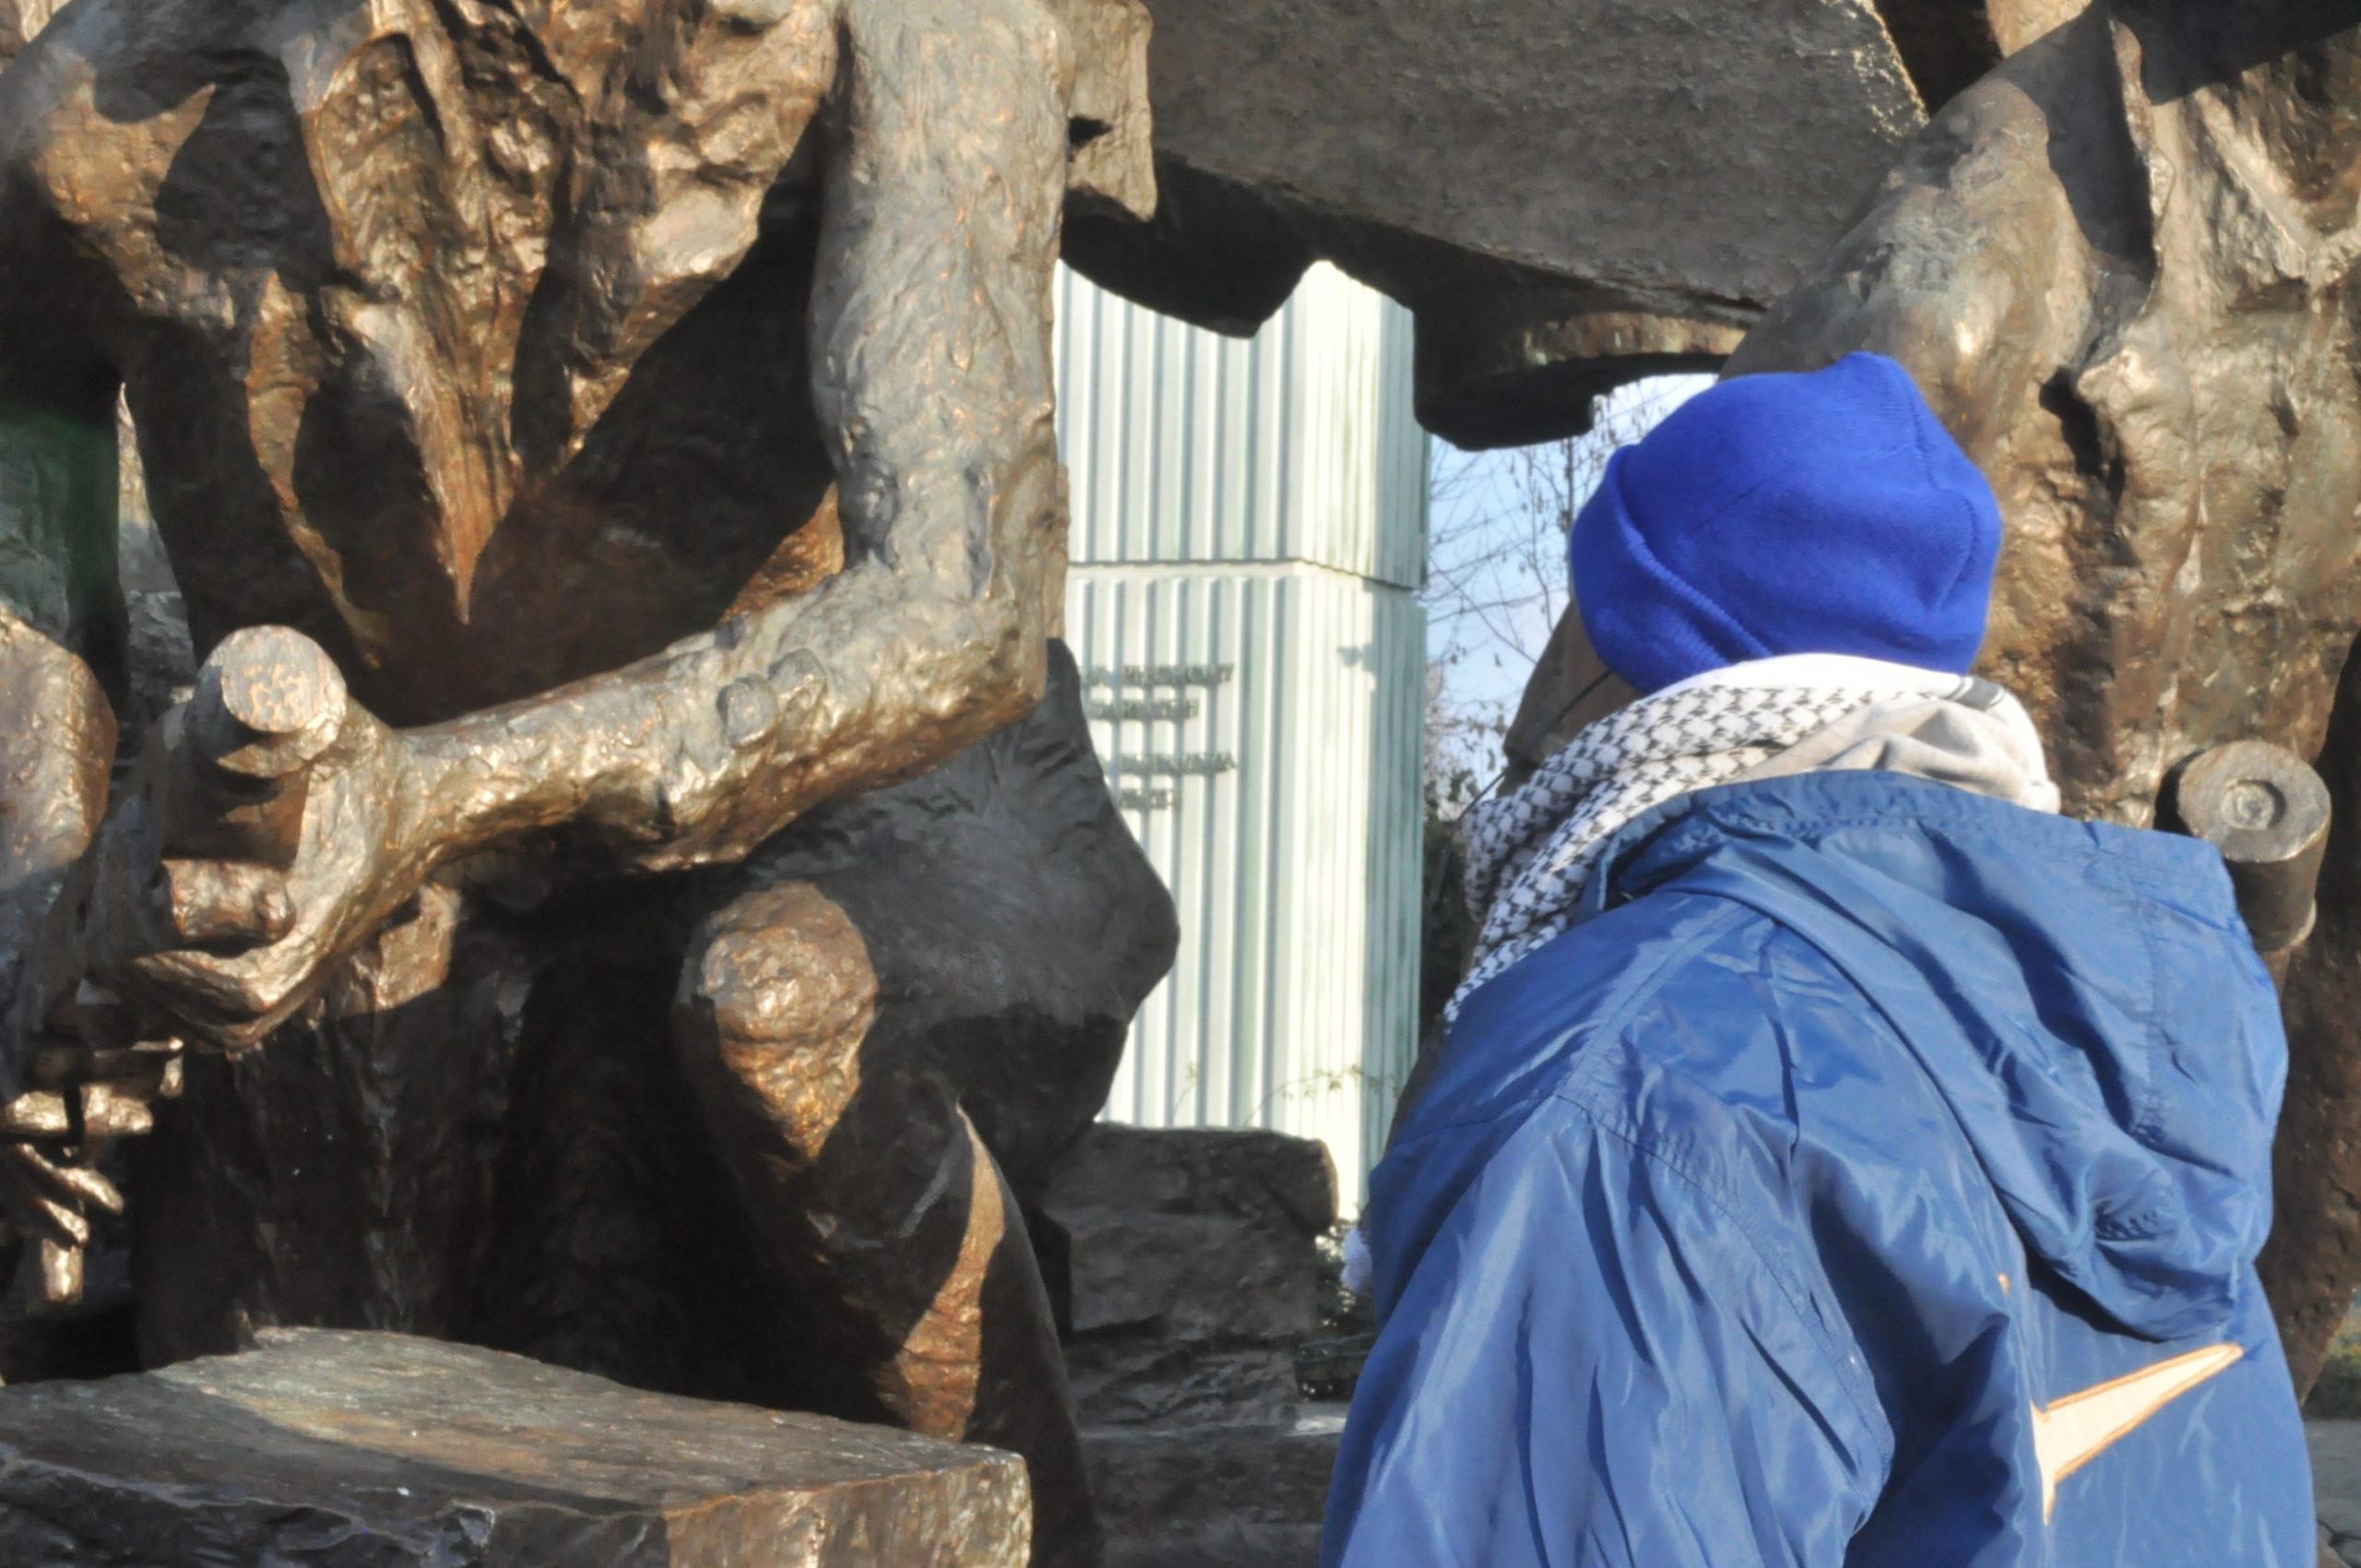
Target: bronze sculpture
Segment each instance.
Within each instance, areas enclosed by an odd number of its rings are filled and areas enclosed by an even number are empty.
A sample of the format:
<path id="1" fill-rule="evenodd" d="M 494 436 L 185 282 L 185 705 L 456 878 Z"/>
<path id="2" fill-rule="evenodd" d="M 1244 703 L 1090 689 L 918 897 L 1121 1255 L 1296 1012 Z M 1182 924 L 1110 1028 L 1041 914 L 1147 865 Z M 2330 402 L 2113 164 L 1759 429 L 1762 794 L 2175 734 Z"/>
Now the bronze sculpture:
<path id="1" fill-rule="evenodd" d="M 1066 515 L 1051 422 L 1048 294 L 1068 199 L 1147 208 L 1143 16 L 1132 0 L 734 0 L 698 7 L 326 0 L 135 6 L 83 0 L 58 15 L 0 77 L 0 766 L 21 1065 L 18 1123 L 69 1144 L 142 1128 L 172 1072 L 133 1045 L 174 1034 L 255 1053 L 193 1060 L 137 1191 L 140 1338 L 151 1359 L 224 1348 L 270 1321 L 393 1327 L 491 1343 L 658 1386 L 810 1405 L 1019 1449 L 1035 1472 L 1038 1561 L 1089 1562 L 1095 1539 L 1048 1302 L 1021 1218 L 1024 1187 L 1098 1109 L 1131 1010 L 1169 961 L 1171 909 L 1107 800 L 1056 632 Z M 203 648 L 246 626 L 293 628 L 219 665 L 109 802 L 119 638 L 112 586 L 113 404 L 120 386 L 135 420 L 158 521 Z M 114 1206 L 101 1173 L 18 1141 L 9 1189 L 63 1295 L 85 1211 Z"/>
<path id="2" fill-rule="evenodd" d="M 2308 1388 L 2361 1279 L 2348 1110 L 2355 1088 L 2355 778 L 2351 651 L 2361 612 L 2355 518 L 2361 514 L 2361 347 L 2351 306 L 2361 245 L 2361 27 L 2350 6 L 2326 2 L 2215 8 L 2118 0 L 2035 45 L 1969 93 L 1939 123 L 1821 279 L 1781 305 L 1732 362 L 1735 371 L 1813 360 L 1851 340 L 1904 351 L 2002 490 L 2012 521 L 2007 598 L 1986 657 L 1999 676 L 2035 697 L 2077 810 L 2147 823 L 2178 766 L 2213 745 L 2260 736 L 2316 757 L 2338 802 L 2315 932 L 2289 967 L 2284 992 L 2295 1056 L 2277 1154 L 2277 1220 L 2262 1264 L 2299 1389 Z"/>
<path id="3" fill-rule="evenodd" d="M 1086 1559 L 1090 1530 L 1024 1211 L 1039 1173 L 1100 1100 L 1125 1017 L 1169 958 L 1171 911 L 1104 799 L 1055 627 L 1064 515 L 1049 421 L 1046 294 L 1062 204 L 1085 216 L 1094 271 L 1135 292 L 1240 327 L 1272 306 L 1316 250 L 1387 282 L 1423 279 L 1430 413 L 1473 441 L 1579 424 L 1582 387 L 1724 355 L 1762 299 L 1552 277 L 1545 260 L 1447 255 L 1435 232 L 1318 206 L 1286 169 L 1261 189 L 1205 177 L 1151 242 L 1089 216 L 1150 206 L 1143 16 L 1133 0 L 731 0 L 701 7 L 523 0 L 0 0 L 0 32 L 50 23 L 0 81 L 0 924 L 30 1081 L 0 1115 L 0 1180 L 65 1294 L 80 1230 L 119 1198 L 96 1165 L 48 1155 L 134 1131 L 142 1338 L 156 1359 L 221 1347 L 269 1321 L 401 1327 L 478 1340 L 665 1388 L 813 1406 L 1024 1447 L 1045 1503 L 1044 1557 Z M 2355 62 L 2350 6 L 2113 4 L 2065 28 L 2062 4 L 1892 5 L 1895 44 L 1930 101 L 2038 37 L 1938 118 L 1828 267 L 1752 335 L 1739 369 L 1880 346 L 1911 362 L 2022 517 L 1995 660 L 2047 718 L 2082 808 L 2142 821 L 2184 756 L 2256 732 L 2351 758 L 2356 698 L 2330 708 L 2353 627 Z M 123 671 L 110 530 L 115 390 L 128 395 L 159 516 L 203 647 L 268 624 L 300 631 L 350 690 L 255 751 L 275 713 L 214 683 L 107 802 Z M 2316 937 L 2289 979 L 2298 1044 L 2273 1278 L 2297 1366 L 2361 1268 L 2338 1141 L 2350 1117 L 2353 767 Z M 176 1065 L 150 1037 L 181 1031 L 270 1051 Z M 276 777 L 299 778 L 315 830 L 291 843 L 246 828 L 291 814 Z"/>

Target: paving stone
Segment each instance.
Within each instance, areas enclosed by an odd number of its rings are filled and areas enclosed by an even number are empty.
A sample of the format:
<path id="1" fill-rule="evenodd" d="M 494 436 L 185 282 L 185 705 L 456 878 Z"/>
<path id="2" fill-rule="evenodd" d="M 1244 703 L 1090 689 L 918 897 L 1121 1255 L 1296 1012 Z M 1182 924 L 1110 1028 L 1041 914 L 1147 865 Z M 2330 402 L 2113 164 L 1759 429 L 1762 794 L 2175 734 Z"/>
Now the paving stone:
<path id="1" fill-rule="evenodd" d="M 2316 1503 L 2321 1521 L 2334 1536 L 2361 1544 L 2361 1420 L 2327 1420 L 2307 1421 L 2306 1431 L 2310 1452 Z"/>

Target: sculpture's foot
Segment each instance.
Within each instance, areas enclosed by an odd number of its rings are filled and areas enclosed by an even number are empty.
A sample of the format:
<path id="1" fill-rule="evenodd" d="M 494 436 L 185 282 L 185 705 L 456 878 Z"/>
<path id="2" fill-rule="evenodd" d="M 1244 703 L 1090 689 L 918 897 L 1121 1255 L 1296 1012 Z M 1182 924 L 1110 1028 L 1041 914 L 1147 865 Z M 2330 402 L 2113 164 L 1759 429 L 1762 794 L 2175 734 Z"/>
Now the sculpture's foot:
<path id="1" fill-rule="evenodd" d="M 878 984 L 860 934 L 842 909 L 813 886 L 799 882 L 748 894 L 708 922 L 691 950 L 677 1006 L 675 1034 L 691 1081 L 776 1262 L 805 1298 L 821 1339 L 813 1353 L 836 1359 L 852 1408 L 864 1403 L 916 1432 L 1011 1448 L 1027 1459 L 1036 1504 L 1033 1559 L 1037 1568 L 1086 1568 L 1098 1560 L 1099 1543 L 1050 1303 L 1016 1205 L 940 1067 L 913 1044 L 894 1050 L 872 1041 Z"/>

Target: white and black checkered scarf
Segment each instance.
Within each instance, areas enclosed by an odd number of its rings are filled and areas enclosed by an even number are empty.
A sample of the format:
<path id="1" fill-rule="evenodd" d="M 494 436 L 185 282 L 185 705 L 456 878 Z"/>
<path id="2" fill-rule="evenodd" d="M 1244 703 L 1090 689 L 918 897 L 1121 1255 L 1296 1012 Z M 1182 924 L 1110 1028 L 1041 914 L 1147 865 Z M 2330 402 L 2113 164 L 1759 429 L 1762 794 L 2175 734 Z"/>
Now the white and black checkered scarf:
<path id="1" fill-rule="evenodd" d="M 1568 929 L 1596 862 L 1611 837 L 1640 815 L 1679 796 L 1762 772 L 1814 737 L 1833 734 L 1847 742 L 1875 738 L 1882 718 L 1935 713 L 1970 720 L 1968 750 L 1984 752 L 2006 785 L 1991 791 L 2044 809 L 2057 809 L 2031 723 L 2011 695 L 1987 682 L 1863 659 L 1806 657 L 1733 671 L 1666 690 L 1589 725 L 1515 793 L 1472 808 L 1465 820 L 1469 904 L 1483 924 L 1468 973 L 1445 1012 L 1450 1021 L 1477 989 Z M 1836 760 L 1833 749 L 1808 766 L 1897 766 L 1889 759 Z"/>

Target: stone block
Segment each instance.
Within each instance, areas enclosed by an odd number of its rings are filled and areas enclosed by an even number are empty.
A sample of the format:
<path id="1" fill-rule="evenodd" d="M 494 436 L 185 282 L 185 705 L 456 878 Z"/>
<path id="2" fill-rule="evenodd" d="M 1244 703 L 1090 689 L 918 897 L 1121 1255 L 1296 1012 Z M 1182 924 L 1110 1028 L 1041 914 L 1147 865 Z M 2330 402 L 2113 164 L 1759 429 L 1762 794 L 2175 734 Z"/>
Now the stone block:
<path id="1" fill-rule="evenodd" d="M 1176 205 L 1144 234 L 1088 221 L 1074 224 L 1068 255 L 1085 273 L 1167 311 L 1234 330 L 1242 310 L 1283 296 L 1310 256 L 1324 257 L 1408 304 L 1417 315 L 1419 417 L 1462 445 L 1517 445 L 1586 427 L 1589 393 L 1651 372 L 1717 363 L 1762 308 L 1807 277 L 1924 120 L 1920 102 L 1873 0 L 1764 0 L 1706 6 L 1671 0 L 1148 0 L 1155 25 L 1148 66 L 1160 176 Z"/>
<path id="2" fill-rule="evenodd" d="M 1093 1128 L 1056 1168 L 1047 1184 L 1040 1213 L 1055 1233 L 1053 1278 L 1077 1405 L 1086 1424 L 1259 1422 L 1286 1418 L 1298 1397 L 1292 1348 L 1317 1326 L 1317 1239 L 1335 1219 L 1335 1177 L 1323 1145 L 1264 1131 L 1139 1129 L 1101 1124 Z"/>
<path id="3" fill-rule="evenodd" d="M 1113 1214 L 1090 1210 L 1067 1228 L 1071 1329 L 1077 1336 L 1119 1329 L 1142 1330 L 1194 1339 L 1301 1337 L 1312 1332 L 1317 1321 L 1315 1255 L 1300 1229 L 1264 1219 L 1161 1214 Z"/>
<path id="4" fill-rule="evenodd" d="M 48 1383 L 0 1391 L 0 1561 L 15 1568 L 219 1568 L 225 1564 L 302 1564 L 303 1568 L 823 1568 L 826 1565 L 1021 1568 L 1027 1552 L 1030 1508 L 1023 1463 L 1014 1456 L 822 1418 L 654 1395 L 495 1352 L 388 1335 L 311 1331 L 266 1334 L 257 1350 L 98 1383 Z"/>
<path id="5" fill-rule="evenodd" d="M 1234 181 L 1293 194 L 1316 210 L 1427 235 L 1490 257 L 1601 280 L 1764 303 L 1802 280 L 1921 122 L 1920 106 L 1871 0 L 1769 0 L 1703 7 L 1675 0 L 1148 0 L 1155 23 L 1149 71 L 1158 151 Z"/>
<path id="6" fill-rule="evenodd" d="M 1329 1229 L 1336 1218 L 1337 1191 L 1334 1164 L 1322 1143 L 1252 1129 L 1148 1129 L 1101 1123 L 1093 1126 L 1059 1163 L 1048 1182 L 1042 1208 L 1071 1229 L 1069 1217 L 1102 1212 L 1216 1216 L 1273 1222 L 1311 1239 Z"/>
<path id="7" fill-rule="evenodd" d="M 1151 1130 L 1102 1124 L 1092 1128 L 1051 1172 L 1039 1212 L 1055 1237 L 1048 1248 L 1077 1404 L 1086 1424 L 1234 1423 L 1285 1420 L 1298 1396 L 1293 1350 L 1317 1325 L 1318 1239 L 1336 1218 L 1336 1178 L 1324 1145 L 1257 1130 Z"/>
<path id="8" fill-rule="evenodd" d="M 1279 1420 L 1291 1417 L 1299 1394 L 1293 1349 L 1287 1344 L 1211 1345 L 1199 1341 L 1130 1334 L 1071 1340 L 1064 1348 L 1078 1412 L 1086 1425 L 1124 1426 L 1155 1423 L 1239 1423 Z"/>

